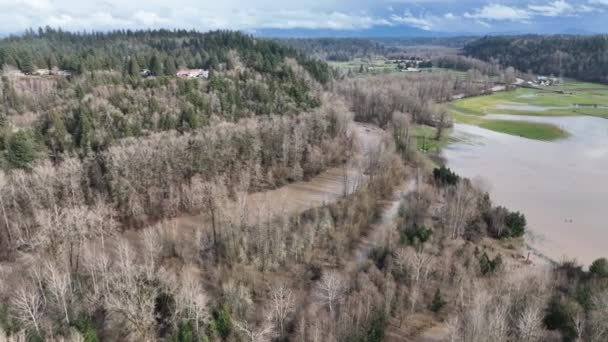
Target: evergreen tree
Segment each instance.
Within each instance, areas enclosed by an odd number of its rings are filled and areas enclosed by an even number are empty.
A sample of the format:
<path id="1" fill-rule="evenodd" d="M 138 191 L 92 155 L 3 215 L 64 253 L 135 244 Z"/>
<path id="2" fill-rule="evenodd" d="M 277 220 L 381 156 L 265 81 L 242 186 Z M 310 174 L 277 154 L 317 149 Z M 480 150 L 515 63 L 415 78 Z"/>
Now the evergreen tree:
<path id="1" fill-rule="evenodd" d="M 140 68 L 136 58 L 130 58 L 128 64 L 128 75 L 133 77 L 141 75 L 140 74 Z"/>
<path id="2" fill-rule="evenodd" d="M 437 288 L 435 292 L 434 296 L 430 305 L 429 308 L 431 311 L 436 312 L 440 311 L 442 307 L 446 304 L 442 296 L 439 288 Z"/>
<path id="3" fill-rule="evenodd" d="M 56 58 L 54 54 L 50 54 L 50 55 L 47 60 L 47 67 L 48 69 L 52 69 L 58 66 L 58 63 Z"/>
<path id="4" fill-rule="evenodd" d="M 30 53 L 23 53 L 20 58 L 19 61 L 19 68 L 23 73 L 30 74 L 34 71 L 34 65 L 32 59 L 32 57 Z"/>
<path id="5" fill-rule="evenodd" d="M 150 61 L 150 70 L 154 76 L 163 76 L 163 68 L 159 58 L 155 55 L 153 55 Z"/>
<path id="6" fill-rule="evenodd" d="M 173 57 L 169 57 L 165 59 L 164 68 L 165 75 L 172 76 L 176 75 L 177 70 L 176 69 L 176 62 L 174 58 Z"/>
<path id="7" fill-rule="evenodd" d="M 35 141 L 33 135 L 30 131 L 20 130 L 10 136 L 6 144 L 6 159 L 11 167 L 18 168 L 28 168 L 34 160 L 38 157 L 39 152 Z"/>

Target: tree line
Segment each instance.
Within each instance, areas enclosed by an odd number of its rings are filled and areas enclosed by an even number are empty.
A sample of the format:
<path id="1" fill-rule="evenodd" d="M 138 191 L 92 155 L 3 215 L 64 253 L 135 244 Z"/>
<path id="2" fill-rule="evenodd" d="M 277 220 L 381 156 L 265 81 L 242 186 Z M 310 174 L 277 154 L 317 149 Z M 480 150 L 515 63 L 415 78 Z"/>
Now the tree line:
<path id="1" fill-rule="evenodd" d="M 464 48 L 464 54 L 488 61 L 497 60 L 504 66 L 512 66 L 524 72 L 530 71 L 538 74 L 569 77 L 588 81 L 608 83 L 608 35 L 593 35 L 587 36 L 565 35 L 544 36 L 538 35 L 528 35 L 526 36 L 499 36 L 485 37 L 467 44 Z"/>

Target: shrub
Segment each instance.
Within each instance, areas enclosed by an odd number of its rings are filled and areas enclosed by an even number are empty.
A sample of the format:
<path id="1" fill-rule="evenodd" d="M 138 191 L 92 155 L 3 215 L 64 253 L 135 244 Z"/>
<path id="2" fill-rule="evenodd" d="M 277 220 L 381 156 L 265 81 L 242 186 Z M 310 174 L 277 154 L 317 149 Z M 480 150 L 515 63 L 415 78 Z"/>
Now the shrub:
<path id="1" fill-rule="evenodd" d="M 446 166 L 442 166 L 439 168 L 435 168 L 433 171 L 433 176 L 436 182 L 440 183 L 439 184 L 444 186 L 449 185 L 456 185 L 459 181 L 460 177 L 448 168 L 444 167 Z"/>
<path id="2" fill-rule="evenodd" d="M 496 256 L 494 259 L 490 259 L 486 252 L 484 252 L 479 259 L 480 269 L 482 275 L 485 275 L 493 273 L 499 268 L 502 263 L 502 259 L 500 255 Z"/>
<path id="3" fill-rule="evenodd" d="M 89 315 L 85 313 L 81 313 L 76 320 L 72 323 L 74 326 L 82 336 L 84 342 L 95 342 L 99 341 L 97 333 L 97 329 L 94 323 Z"/>
<path id="4" fill-rule="evenodd" d="M 429 240 L 432 234 L 432 230 L 427 228 L 423 225 L 424 226 L 415 226 L 411 228 L 402 231 L 401 241 L 405 244 L 409 244 L 413 245 L 422 244 Z"/>
<path id="5" fill-rule="evenodd" d="M 520 237 L 524 235 L 526 226 L 526 220 L 524 215 L 519 212 L 509 212 L 505 218 L 505 224 L 509 229 L 509 235 L 512 237 Z"/>
<path id="6" fill-rule="evenodd" d="M 437 288 L 434 295 L 433 299 L 429 307 L 430 311 L 436 312 L 440 311 L 442 307 L 446 304 L 446 301 L 442 298 L 441 293 L 439 288 Z"/>
<path id="7" fill-rule="evenodd" d="M 608 260 L 605 258 L 601 258 L 596 260 L 594 260 L 589 269 L 590 273 L 594 275 L 599 277 L 604 278 L 608 277 Z"/>
<path id="8" fill-rule="evenodd" d="M 34 160 L 38 157 L 38 147 L 31 132 L 21 130 L 11 135 L 8 139 L 6 146 L 6 158 L 10 166 L 16 168 L 28 168 Z"/>
<path id="9" fill-rule="evenodd" d="M 232 331 L 232 323 L 231 319 L 230 314 L 225 306 L 222 307 L 215 311 L 213 315 L 214 317 L 214 321 L 215 329 L 221 338 L 225 339 L 229 337 Z"/>

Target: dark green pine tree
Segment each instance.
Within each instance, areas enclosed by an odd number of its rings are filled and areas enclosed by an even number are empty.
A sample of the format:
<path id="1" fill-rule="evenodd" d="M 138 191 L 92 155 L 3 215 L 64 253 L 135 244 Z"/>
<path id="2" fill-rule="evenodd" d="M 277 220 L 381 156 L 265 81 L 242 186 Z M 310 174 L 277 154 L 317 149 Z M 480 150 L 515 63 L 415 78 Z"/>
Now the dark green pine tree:
<path id="1" fill-rule="evenodd" d="M 163 76 L 163 67 L 161 63 L 159 58 L 155 55 L 153 55 L 150 60 L 150 70 L 154 76 Z"/>
<path id="2" fill-rule="evenodd" d="M 165 60 L 164 67 L 164 71 L 165 75 L 172 76 L 174 76 L 175 75 L 177 71 L 176 68 L 176 62 L 174 58 L 173 57 L 169 57 Z"/>
<path id="3" fill-rule="evenodd" d="M 47 65 L 48 69 L 53 69 L 53 68 L 58 66 L 58 63 L 56 58 L 54 54 L 50 54 L 50 55 L 47 60 Z"/>
<path id="4" fill-rule="evenodd" d="M 127 72 L 128 70 L 128 75 L 133 77 L 141 75 L 140 74 L 140 68 L 136 58 L 132 57 L 134 58 L 130 58 L 128 63 L 128 67 Z"/>
<path id="5" fill-rule="evenodd" d="M 437 288 L 430 306 L 429 309 L 434 312 L 438 312 L 446 303 L 443 298 L 442 296 L 439 288 Z"/>
<path id="6" fill-rule="evenodd" d="M 8 139 L 6 147 L 6 159 L 11 167 L 18 168 L 26 168 L 30 166 L 33 161 L 37 158 L 38 154 L 37 145 L 31 132 L 23 130 L 20 130 L 10 136 Z"/>
<path id="7" fill-rule="evenodd" d="M 25 53 L 20 56 L 19 63 L 19 67 L 22 72 L 28 74 L 32 73 L 34 70 L 34 66 L 31 54 L 29 53 Z"/>

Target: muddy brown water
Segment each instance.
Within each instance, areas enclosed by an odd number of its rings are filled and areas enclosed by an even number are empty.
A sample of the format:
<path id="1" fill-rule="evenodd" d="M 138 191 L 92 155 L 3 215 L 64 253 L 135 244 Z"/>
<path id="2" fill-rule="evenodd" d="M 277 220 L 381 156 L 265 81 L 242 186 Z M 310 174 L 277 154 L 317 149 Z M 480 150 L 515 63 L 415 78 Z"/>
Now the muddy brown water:
<path id="1" fill-rule="evenodd" d="M 499 133 L 468 125 L 455 124 L 453 134 L 464 141 L 451 144 L 443 153 L 449 167 L 459 174 L 477 181 L 485 186 L 495 203 L 523 212 L 526 216 L 531 233 L 528 239 L 530 245 L 557 262 L 564 258 L 574 258 L 588 266 L 597 257 L 608 257 L 608 211 L 606 207 L 608 201 L 608 120 L 594 117 L 550 117 L 499 115 L 491 115 L 487 118 L 553 123 L 571 134 L 568 138 L 553 142 L 542 142 Z"/>
<path id="2" fill-rule="evenodd" d="M 249 194 L 245 197 L 241 207 L 234 210 L 242 210 L 250 222 L 280 214 L 290 215 L 302 212 L 306 210 L 336 201 L 340 198 L 355 191 L 358 185 L 365 180 L 364 170 L 366 161 L 370 154 L 376 153 L 381 145 L 385 135 L 384 131 L 376 126 L 360 123 L 354 123 L 352 129 L 356 135 L 357 146 L 355 157 L 345 165 L 331 168 L 308 180 L 287 184 L 277 189 Z M 204 220 L 203 214 L 194 216 L 186 216 L 175 219 L 179 226 L 196 226 Z"/>

